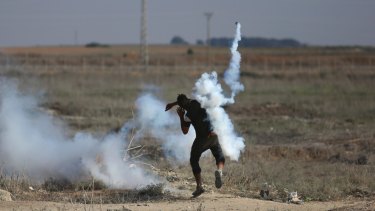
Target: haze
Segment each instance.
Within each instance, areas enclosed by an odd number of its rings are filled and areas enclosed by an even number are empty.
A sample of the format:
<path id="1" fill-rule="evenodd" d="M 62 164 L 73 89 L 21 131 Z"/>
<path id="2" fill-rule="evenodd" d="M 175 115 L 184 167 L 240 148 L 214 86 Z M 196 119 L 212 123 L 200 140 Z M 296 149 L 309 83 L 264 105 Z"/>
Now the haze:
<path id="1" fill-rule="evenodd" d="M 198 39 L 205 40 L 206 36 L 206 19 L 203 12 L 213 12 L 214 14 L 211 20 L 211 37 L 233 37 L 233 24 L 237 21 L 241 22 L 243 36 L 252 37 L 281 38 L 294 38 L 303 43 L 314 45 L 368 45 L 375 46 L 375 29 L 374 25 L 375 15 L 375 1 L 369 0 L 236 0 L 232 1 L 224 0 L 191 0 L 187 1 L 165 0 L 148 0 L 148 41 L 152 44 L 168 44 L 174 35 L 180 36 L 190 43 L 195 44 Z M 20 0 L 0 0 L 0 46 L 70 45 L 75 44 L 85 44 L 92 41 L 109 44 L 138 44 L 140 39 L 140 0 Z"/>

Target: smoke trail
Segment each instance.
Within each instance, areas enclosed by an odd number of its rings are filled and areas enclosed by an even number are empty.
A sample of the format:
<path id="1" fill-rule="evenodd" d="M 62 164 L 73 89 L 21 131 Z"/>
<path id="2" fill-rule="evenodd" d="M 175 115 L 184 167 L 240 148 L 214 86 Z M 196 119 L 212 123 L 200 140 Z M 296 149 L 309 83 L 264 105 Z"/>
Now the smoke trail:
<path id="1" fill-rule="evenodd" d="M 234 103 L 234 98 L 237 93 L 244 90 L 244 86 L 241 84 L 239 80 L 240 76 L 240 66 L 241 56 L 237 49 L 238 47 L 238 43 L 241 39 L 241 32 L 240 34 L 241 26 L 237 21 L 236 26 L 236 31 L 234 40 L 230 49 L 232 55 L 228 69 L 224 72 L 224 79 L 225 83 L 229 86 L 232 92 L 231 98 L 232 98 Z"/>
<path id="2" fill-rule="evenodd" d="M 128 145 L 125 139 L 128 131 L 125 129 L 120 132 L 107 135 L 101 138 L 95 137 L 87 133 L 77 133 L 73 138 L 69 138 L 65 135 L 66 129 L 63 123 L 56 119 L 40 111 L 37 106 L 37 100 L 29 96 L 25 96 L 18 92 L 15 83 L 0 79 L 0 164 L 3 170 L 8 173 L 18 172 L 24 173 L 33 179 L 41 181 L 47 178 L 52 177 L 65 178 L 71 180 L 76 180 L 89 175 L 101 180 L 110 187 L 123 188 L 128 188 L 141 187 L 148 184 L 158 182 L 158 180 L 141 168 L 133 165 L 128 161 L 123 161 L 124 155 L 123 149 Z"/>
<path id="3" fill-rule="evenodd" d="M 237 50 L 239 42 L 241 38 L 240 31 L 241 26 L 240 23 L 236 23 L 236 31 L 235 38 L 232 44 L 231 51 L 232 55 L 228 69 L 224 72 L 224 81 L 230 88 L 232 93 L 229 98 L 225 97 L 221 85 L 218 81 L 217 74 L 214 70 L 212 73 L 203 73 L 200 79 L 195 84 L 193 95 L 201 104 L 206 109 L 212 124 L 214 130 L 218 135 L 221 144 L 225 154 L 229 156 L 233 160 L 238 160 L 240 153 L 245 147 L 243 138 L 238 136 L 234 131 L 233 125 L 229 117 L 225 111 L 221 106 L 234 103 L 234 98 L 237 93 L 244 90 L 244 86 L 239 82 L 240 74 L 240 62 L 241 58 L 240 54 Z"/>

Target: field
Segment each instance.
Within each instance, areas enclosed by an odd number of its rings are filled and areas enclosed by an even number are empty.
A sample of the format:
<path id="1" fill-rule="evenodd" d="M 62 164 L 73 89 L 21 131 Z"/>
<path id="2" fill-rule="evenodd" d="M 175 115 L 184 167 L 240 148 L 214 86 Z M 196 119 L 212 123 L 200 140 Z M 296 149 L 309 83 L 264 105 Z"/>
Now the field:
<path id="1" fill-rule="evenodd" d="M 318 202 L 350 201 L 355 204 L 340 204 L 336 206 L 359 209 L 374 208 L 375 190 L 375 64 L 375 50 L 370 48 L 302 48 L 298 49 L 240 49 L 242 56 L 241 80 L 246 90 L 238 95 L 235 104 L 225 108 L 234 123 L 237 132 L 246 139 L 246 147 L 238 162 L 227 160 L 224 176 L 224 187 L 218 193 L 238 197 L 260 199 L 260 190 L 266 185 L 271 195 L 266 199 L 285 203 L 288 192 L 297 191 L 307 206 Z M 136 98 L 145 91 L 150 91 L 167 102 L 173 101 L 178 93 L 190 94 L 194 83 L 203 72 L 215 70 L 220 74 L 224 72 L 230 57 L 228 50 L 223 48 L 213 48 L 209 57 L 206 53 L 206 48 L 201 46 L 150 46 L 150 65 L 146 68 L 139 64 L 138 46 L 115 46 L 102 48 L 64 47 L 3 48 L 0 55 L 0 73 L 2 77 L 17 79 L 22 90 L 27 93 L 43 93 L 42 108 L 67 122 L 72 131 L 87 131 L 93 133 L 105 133 L 119 128 L 125 122 L 133 118 Z M 110 190 L 104 187 L 94 191 L 90 181 L 85 184 L 71 184 L 56 191 L 47 188 L 45 184 L 35 184 L 25 176 L 0 175 L 0 188 L 11 192 L 15 201 L 44 201 L 85 203 L 141 203 L 173 201 L 179 203 L 187 197 L 164 192 L 161 187 L 152 187 L 136 192 L 129 190 Z M 164 161 L 160 147 L 152 140 L 144 140 L 147 162 L 151 164 L 175 187 L 183 191 L 191 191 L 194 187 L 191 169 L 185 165 L 170 165 Z M 213 184 L 214 158 L 210 155 L 201 160 L 206 189 L 216 193 Z M 212 201 L 213 196 L 207 196 L 187 210 L 202 210 L 206 201 Z M 40 192 L 29 192 L 29 186 L 37 187 Z M 266 209 L 300 209 L 293 207 L 283 207 L 275 208 L 271 207 Z M 59 182 L 51 179 L 50 183 L 55 185 Z M 308 209 L 327 209 L 321 206 Z M 211 205 L 206 205 L 206 209 L 212 209 Z M 127 194 L 128 198 L 121 197 Z"/>

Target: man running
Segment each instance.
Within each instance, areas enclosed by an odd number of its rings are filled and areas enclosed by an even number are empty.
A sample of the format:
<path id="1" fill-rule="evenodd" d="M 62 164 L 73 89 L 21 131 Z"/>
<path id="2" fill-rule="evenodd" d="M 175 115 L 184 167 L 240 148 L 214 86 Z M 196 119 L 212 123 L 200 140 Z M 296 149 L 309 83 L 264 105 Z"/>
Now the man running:
<path id="1" fill-rule="evenodd" d="M 194 141 L 191 149 L 190 162 L 197 186 L 195 191 L 191 194 L 195 197 L 199 196 L 205 191 L 202 186 L 201 169 L 199 165 L 199 160 L 203 152 L 210 148 L 212 153 L 216 160 L 217 169 L 215 172 L 215 184 L 216 188 L 221 188 L 222 184 L 222 171 L 224 166 L 225 160 L 221 147 L 219 143 L 217 135 L 213 131 L 213 129 L 205 109 L 201 107 L 200 103 L 198 101 L 187 98 L 185 94 L 179 94 L 176 102 L 170 103 L 166 105 L 165 111 L 167 111 L 173 107 L 173 106 L 178 105 L 177 112 L 180 118 L 181 129 L 183 134 L 187 134 L 189 130 L 191 123 L 196 131 L 196 137 Z"/>

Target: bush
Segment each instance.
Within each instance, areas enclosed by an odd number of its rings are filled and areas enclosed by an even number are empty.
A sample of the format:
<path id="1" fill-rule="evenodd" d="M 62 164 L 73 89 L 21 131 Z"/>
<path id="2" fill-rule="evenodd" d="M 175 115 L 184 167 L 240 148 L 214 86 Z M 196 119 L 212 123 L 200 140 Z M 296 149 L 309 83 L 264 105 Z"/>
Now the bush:
<path id="1" fill-rule="evenodd" d="M 102 44 L 97 42 L 91 42 L 87 44 L 84 46 L 89 48 L 92 47 L 90 48 L 101 47 L 108 47 L 110 46 L 106 44 Z"/>
<path id="2" fill-rule="evenodd" d="M 69 190 L 73 189 L 73 185 L 69 180 L 65 179 L 56 179 L 51 177 L 44 182 L 43 187 L 46 190 L 52 192 L 68 190 L 71 189 Z"/>
<path id="3" fill-rule="evenodd" d="M 177 45 L 185 45 L 190 44 L 181 37 L 179 36 L 175 36 L 171 39 L 170 44 Z"/>
<path id="4" fill-rule="evenodd" d="M 190 48 L 188 48 L 187 53 L 187 55 L 193 55 L 194 53 L 194 51 Z"/>

